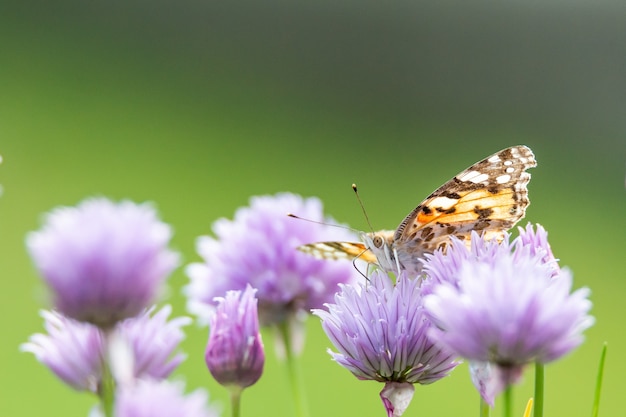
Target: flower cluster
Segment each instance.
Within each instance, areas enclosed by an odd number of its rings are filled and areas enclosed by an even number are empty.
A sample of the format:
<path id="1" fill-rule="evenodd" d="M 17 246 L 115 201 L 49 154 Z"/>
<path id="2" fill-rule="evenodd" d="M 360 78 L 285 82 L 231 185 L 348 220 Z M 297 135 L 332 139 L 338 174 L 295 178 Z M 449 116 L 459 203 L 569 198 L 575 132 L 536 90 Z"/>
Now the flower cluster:
<path id="1" fill-rule="evenodd" d="M 41 311 L 47 334 L 33 334 L 29 341 L 21 346 L 22 351 L 31 352 L 63 381 L 75 389 L 98 393 L 102 384 L 103 369 L 107 348 L 105 337 L 98 327 L 90 323 L 76 321 L 54 311 Z M 144 378 L 159 379 L 166 379 L 185 358 L 184 354 L 175 352 L 184 337 L 182 326 L 189 324 L 190 318 L 180 317 L 167 321 L 172 309 L 169 305 L 154 313 L 154 307 L 134 318 L 124 320 L 115 327 L 115 331 L 130 347 L 134 361 L 131 377 L 138 379 Z"/>
<path id="2" fill-rule="evenodd" d="M 402 271 L 394 284 L 386 273 L 376 272 L 369 276 L 369 282 L 360 286 L 344 285 L 326 309 L 313 311 L 322 319 L 322 327 L 338 352 L 331 352 L 332 358 L 360 379 L 370 379 L 386 383 L 381 395 L 389 416 L 401 416 L 413 393 L 411 384 L 433 382 L 448 374 L 455 366 L 454 357 L 469 358 L 473 381 L 485 401 L 492 405 L 495 397 L 500 391 L 518 380 L 525 365 L 532 362 L 545 363 L 558 359 L 578 346 L 583 340 L 582 332 L 594 323 L 588 313 L 591 307 L 588 289 L 584 288 L 571 293 L 572 277 L 568 270 L 561 269 L 553 255 L 544 228 L 528 225 L 512 242 L 508 234 L 502 242 L 485 240 L 478 233 L 472 233 L 470 247 L 453 236 L 446 251 L 440 250 L 417 262 L 423 262 L 423 276 L 411 278 Z"/>
<path id="3" fill-rule="evenodd" d="M 531 226 L 520 230 L 520 236 L 511 242 L 508 237 L 502 242 L 483 240 L 473 232 L 470 250 L 460 240 L 452 238 L 452 244 L 445 253 L 440 251 L 428 257 L 424 267 L 427 277 L 424 287 L 426 312 L 436 325 L 429 333 L 433 340 L 472 362 L 473 379 L 486 402 L 493 404 L 494 396 L 504 388 L 518 380 L 524 365 L 531 363 L 548 363 L 561 357 L 582 343 L 582 332 L 593 324 L 593 318 L 588 315 L 591 306 L 588 289 L 583 288 L 571 293 L 572 277 L 569 271 L 558 267 L 548 244 L 545 230 L 540 226 L 535 230 Z"/>
<path id="4" fill-rule="evenodd" d="M 205 262 L 189 264 L 186 271 L 191 281 L 185 290 L 189 300 L 189 311 L 198 315 L 201 321 L 207 322 L 216 303 L 216 297 L 223 297 L 228 290 L 244 290 L 248 284 L 257 290 L 261 325 L 268 326 L 283 323 L 302 311 L 307 312 L 331 300 L 340 283 L 351 282 L 357 275 L 349 262 L 331 262 L 320 260 L 295 250 L 298 245 L 324 240 L 354 240 L 354 236 L 344 229 L 321 225 L 288 217 L 286 213 L 295 213 L 310 220 L 332 224 L 332 219 L 323 217 L 321 201 L 312 197 L 305 199 L 294 194 L 282 193 L 274 196 L 253 197 L 250 201 L 250 206 L 238 209 L 233 220 L 219 219 L 212 225 L 216 238 L 206 236 L 200 237 L 197 242 L 197 251 Z"/>
<path id="5" fill-rule="evenodd" d="M 175 417 L 212 417 L 218 414 L 206 408 L 206 395 L 198 392 L 185 397 L 181 387 L 165 380 L 186 357 L 176 349 L 184 337 L 182 327 L 190 323 L 190 318 L 180 317 L 168 320 L 172 310 L 168 305 L 157 311 L 150 306 L 160 292 L 166 278 L 178 264 L 179 256 L 167 247 L 172 233 L 170 227 L 159 220 L 153 206 L 126 201 L 119 203 L 101 198 L 87 200 L 74 207 L 59 208 L 48 214 L 42 230 L 28 234 L 27 247 L 37 268 L 53 293 L 55 311 L 42 311 L 47 334 L 34 334 L 20 349 L 32 353 L 58 377 L 76 390 L 96 393 L 103 401 L 91 414 L 111 416 L 114 408 L 116 417 Z"/>
<path id="6" fill-rule="evenodd" d="M 320 201 L 286 193 L 251 198 L 250 205 L 237 211 L 233 220 L 221 219 L 212 224 L 215 237 L 201 236 L 196 245 L 203 262 L 192 263 L 185 268 L 190 281 L 185 290 L 189 310 L 211 327 L 204 357 L 210 374 L 231 393 L 233 415 L 238 415 L 241 391 L 257 382 L 263 373 L 265 355 L 259 325 L 272 326 L 280 331 L 290 367 L 298 350 L 289 336 L 291 324 L 310 312 L 317 316 L 334 349 L 328 349 L 332 359 L 359 379 L 384 383 L 380 395 L 387 417 L 400 417 L 410 404 L 416 385 L 431 384 L 449 375 L 463 357 L 469 361 L 472 380 L 484 401 L 493 406 L 496 395 L 519 380 L 527 363 L 544 364 L 561 358 L 583 342 L 583 331 L 593 324 L 588 288 L 572 291 L 571 271 L 560 267 L 552 252 L 543 227 L 528 225 L 516 239 L 488 240 L 473 232 L 469 244 L 451 236 L 445 248 L 419 259 L 405 258 L 414 262 L 409 271 L 420 271 L 419 277 L 400 270 L 395 277 L 379 268 L 362 280 L 352 264 L 315 259 L 296 250 L 299 245 L 320 241 L 355 239 L 346 229 L 331 227 L 332 219 L 324 218 Z M 166 380 L 186 356 L 177 349 L 184 336 L 182 328 L 192 320 L 185 317 L 169 318 L 173 310 L 168 305 L 158 310 L 153 305 L 168 275 L 178 266 L 180 256 L 168 247 L 172 228 L 159 220 L 153 206 L 99 199 L 88 199 L 75 207 L 58 209 L 49 214 L 42 229 L 27 236 L 27 246 L 36 267 L 53 293 L 54 310 L 42 312 L 46 334 L 34 334 L 20 349 L 32 353 L 63 381 L 76 390 L 96 393 L 102 401 L 92 412 L 92 417 L 171 417 L 214 417 L 220 413 L 207 405 L 207 394 L 200 390 L 185 396 L 183 385 Z M 294 368 L 289 372 L 295 397 L 299 397 Z M 307 222 L 287 217 L 289 211 L 313 221 Z"/>

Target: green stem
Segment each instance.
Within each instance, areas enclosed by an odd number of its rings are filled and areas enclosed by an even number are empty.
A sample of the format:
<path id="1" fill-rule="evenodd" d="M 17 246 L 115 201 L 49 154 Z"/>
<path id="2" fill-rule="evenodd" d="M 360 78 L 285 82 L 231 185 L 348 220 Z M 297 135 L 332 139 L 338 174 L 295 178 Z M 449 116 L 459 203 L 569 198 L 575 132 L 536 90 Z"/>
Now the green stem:
<path id="1" fill-rule="evenodd" d="M 504 417 L 513 417 L 513 411 L 512 413 L 513 405 L 513 384 L 508 384 L 504 392 L 504 408 L 503 412 Z"/>
<path id="2" fill-rule="evenodd" d="M 307 417 L 308 415 L 304 394 L 302 381 L 296 355 L 293 351 L 289 319 L 284 321 L 284 322 L 278 325 L 279 334 L 282 340 L 285 351 L 286 362 L 289 380 L 289 384 L 291 388 L 296 410 L 296 417 Z"/>
<path id="3" fill-rule="evenodd" d="M 101 330 L 104 343 L 103 361 L 102 368 L 102 379 L 100 384 L 98 393 L 100 398 L 103 412 L 106 417 L 113 417 L 114 413 L 115 393 L 115 381 L 112 374 L 109 362 L 109 344 L 111 336 L 110 330 Z"/>
<path id="4" fill-rule="evenodd" d="M 534 403 L 534 410 L 533 417 L 543 417 L 544 393 L 544 386 L 545 374 L 544 365 L 536 362 L 535 367 L 535 380 Z"/>
<path id="5" fill-rule="evenodd" d="M 243 390 L 240 386 L 230 386 L 231 402 L 231 417 L 240 417 L 241 407 L 241 397 Z"/>
<path id="6" fill-rule="evenodd" d="M 484 400 L 481 395 L 480 400 L 480 414 L 479 412 L 480 417 L 490 417 L 490 407 Z"/>
<path id="7" fill-rule="evenodd" d="M 605 342 L 602 349 L 600 361 L 598 371 L 596 382 L 595 392 L 593 405 L 592 412 L 592 417 L 597 417 L 599 412 L 599 407 L 601 390 L 602 384 L 604 367 L 607 351 L 607 343 Z"/>

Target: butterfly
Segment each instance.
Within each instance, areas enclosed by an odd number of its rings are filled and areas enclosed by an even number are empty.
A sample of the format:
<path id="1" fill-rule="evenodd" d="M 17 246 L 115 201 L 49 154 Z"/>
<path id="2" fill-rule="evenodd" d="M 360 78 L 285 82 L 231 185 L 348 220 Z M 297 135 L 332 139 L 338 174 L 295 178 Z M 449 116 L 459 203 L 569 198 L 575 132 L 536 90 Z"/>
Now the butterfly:
<path id="1" fill-rule="evenodd" d="M 359 259 L 376 265 L 386 271 L 398 273 L 403 270 L 410 274 L 418 274 L 421 270 L 420 258 L 448 244 L 452 235 L 469 243 L 472 231 L 477 231 L 486 239 L 502 239 L 505 232 L 522 219 L 529 204 L 527 185 L 531 177 L 525 170 L 536 166 L 536 160 L 530 148 L 522 145 L 504 149 L 474 164 L 451 179 L 432 193 L 404 218 L 395 231 L 387 230 L 361 234 L 362 242 L 321 242 L 302 245 L 297 249 L 323 259 Z"/>

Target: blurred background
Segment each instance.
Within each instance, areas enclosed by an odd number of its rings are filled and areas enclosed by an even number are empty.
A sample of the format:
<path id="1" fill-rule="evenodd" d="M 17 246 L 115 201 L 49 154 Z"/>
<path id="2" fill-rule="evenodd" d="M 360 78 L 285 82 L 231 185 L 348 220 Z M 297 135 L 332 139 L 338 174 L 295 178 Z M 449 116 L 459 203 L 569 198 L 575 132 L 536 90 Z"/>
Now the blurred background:
<path id="1" fill-rule="evenodd" d="M 65 387 L 30 354 L 18 353 L 18 345 L 43 327 L 37 310 L 48 306 L 46 292 L 24 250 L 24 234 L 39 227 L 41 214 L 58 205 L 73 205 L 85 197 L 98 195 L 156 202 L 163 219 L 175 228 L 174 246 L 183 253 L 185 263 L 199 260 L 193 245 L 197 235 L 209 234 L 212 221 L 229 216 L 252 195 L 286 191 L 321 197 L 329 214 L 360 229 L 368 228 L 349 185 L 357 183 L 374 228 L 392 228 L 431 191 L 469 165 L 509 145 L 526 144 L 534 150 L 538 163 L 529 186 L 532 203 L 525 219 L 546 226 L 555 255 L 574 272 L 576 287 L 590 286 L 597 324 L 587 332 L 587 342 L 568 357 L 547 367 L 547 415 L 586 416 L 590 414 L 596 368 L 603 341 L 610 343 L 600 415 L 618 415 L 623 409 L 626 337 L 624 330 L 626 198 L 626 3 L 619 0 L 472 1 L 422 2 L 333 1 L 295 2 L 276 0 L 228 2 L 204 1 L 26 1 L 0 2 L 0 183 L 5 191 L 0 199 L 0 311 L 3 333 L 0 348 L 0 415 L 86 416 L 95 399 Z M 325 349 L 330 346 L 315 317 L 310 319 L 302 366 L 312 415 L 383 415 L 379 384 L 360 381 L 331 361 Z M 444 381 L 418 388 L 407 416 L 456 416 L 477 413 L 478 401 L 464 365 Z M 264 333 L 268 360 L 263 378 L 243 395 L 243 415 L 293 416 L 284 369 L 274 356 L 272 334 Z M 190 325 L 183 348 L 190 356 L 175 375 L 185 380 L 189 390 L 204 386 L 228 411 L 226 391 L 213 382 L 202 360 L 208 330 Z M 188 281 L 180 268 L 171 278 L 168 299 L 177 315 L 186 314 L 180 289 Z M 515 394 L 519 416 L 533 388 L 531 368 Z"/>

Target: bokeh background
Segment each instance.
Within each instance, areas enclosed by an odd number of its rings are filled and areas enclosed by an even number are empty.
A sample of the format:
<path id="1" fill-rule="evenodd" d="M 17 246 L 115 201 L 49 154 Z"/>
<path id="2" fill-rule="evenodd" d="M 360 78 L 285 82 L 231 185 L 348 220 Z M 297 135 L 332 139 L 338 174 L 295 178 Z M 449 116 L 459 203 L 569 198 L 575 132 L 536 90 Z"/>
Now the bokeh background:
<path id="1" fill-rule="evenodd" d="M 0 200 L 0 315 L 2 322 L 0 353 L 0 416 L 84 416 L 96 400 L 64 386 L 30 354 L 18 353 L 18 345 L 43 327 L 37 310 L 48 305 L 46 293 L 24 250 L 24 234 L 39 227 L 41 213 L 59 205 L 73 205 L 85 197 L 101 195 L 156 203 L 164 220 L 175 227 L 174 245 L 188 262 L 199 260 L 193 247 L 196 236 L 210 233 L 211 222 L 245 204 L 251 195 L 288 191 L 321 197 L 329 214 L 360 229 L 368 228 L 349 185 L 358 183 L 370 219 L 376 228 L 392 228 L 425 196 L 460 170 L 502 148 L 523 143 L 534 149 L 539 165 L 533 169 L 527 220 L 546 226 L 555 253 L 574 273 L 576 286 L 590 286 L 597 324 L 587 332 L 587 342 L 567 358 L 547 367 L 547 415 L 589 416 L 599 354 L 603 341 L 610 343 L 600 415 L 624 414 L 626 262 L 624 258 L 626 222 L 626 3 L 620 0 L 423 2 L 332 1 L 294 2 L 277 0 L 232 2 L 202 1 L 0 1 L 0 182 L 5 190 Z M 383 415 L 378 384 L 358 381 L 328 358 L 328 343 L 315 317 L 310 319 L 302 365 L 311 415 Z M 439 383 L 418 388 L 407 416 L 455 416 L 476 413 L 478 402 L 464 366 Z M 272 333 L 264 333 L 268 359 L 264 378 L 244 394 L 243 415 L 292 416 L 285 370 L 274 357 Z M 189 390 L 204 386 L 228 411 L 226 392 L 212 381 L 202 359 L 208 330 L 191 325 L 183 348 L 190 357 L 175 375 L 185 380 Z M 178 316 L 186 313 L 180 289 L 188 281 L 181 268 L 171 278 L 168 298 Z M 515 394 L 519 415 L 532 390 L 532 368 Z"/>

